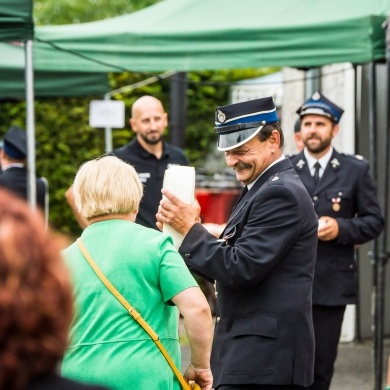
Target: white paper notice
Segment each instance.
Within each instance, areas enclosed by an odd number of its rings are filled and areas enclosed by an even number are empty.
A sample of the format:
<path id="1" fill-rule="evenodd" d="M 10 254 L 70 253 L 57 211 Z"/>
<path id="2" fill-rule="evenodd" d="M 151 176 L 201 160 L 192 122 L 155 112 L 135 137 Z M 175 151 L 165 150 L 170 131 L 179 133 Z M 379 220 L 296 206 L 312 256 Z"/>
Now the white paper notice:
<path id="1" fill-rule="evenodd" d="M 170 191 L 182 201 L 185 203 L 190 204 L 194 202 L 195 192 L 195 169 L 192 167 L 176 165 L 172 165 L 165 171 L 163 187 Z M 180 247 L 184 237 L 167 224 L 163 224 L 163 232 L 171 235 L 176 249 Z"/>

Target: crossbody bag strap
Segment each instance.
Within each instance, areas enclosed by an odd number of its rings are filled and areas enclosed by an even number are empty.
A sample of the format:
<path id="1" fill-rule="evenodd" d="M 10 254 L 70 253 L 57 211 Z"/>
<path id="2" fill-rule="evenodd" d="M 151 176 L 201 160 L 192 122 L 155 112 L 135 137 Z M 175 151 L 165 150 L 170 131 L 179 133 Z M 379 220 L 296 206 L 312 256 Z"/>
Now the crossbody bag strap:
<path id="1" fill-rule="evenodd" d="M 92 268 L 103 283 L 108 289 L 117 299 L 125 308 L 133 319 L 142 327 L 155 343 L 165 358 L 175 374 L 184 390 L 190 390 L 191 388 L 189 384 L 185 381 L 181 373 L 176 366 L 172 360 L 169 354 L 165 348 L 160 341 L 159 337 L 156 333 L 142 317 L 136 310 L 119 292 L 112 284 L 103 273 L 95 262 L 82 242 L 81 238 L 77 238 L 77 243 L 82 253 Z"/>

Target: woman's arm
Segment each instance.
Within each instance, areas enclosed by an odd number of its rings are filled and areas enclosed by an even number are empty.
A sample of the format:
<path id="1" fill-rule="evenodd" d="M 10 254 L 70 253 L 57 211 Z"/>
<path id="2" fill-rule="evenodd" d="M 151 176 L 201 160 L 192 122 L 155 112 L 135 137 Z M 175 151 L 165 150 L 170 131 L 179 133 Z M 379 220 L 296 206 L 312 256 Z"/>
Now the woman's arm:
<path id="1" fill-rule="evenodd" d="M 184 319 L 184 325 L 189 342 L 191 351 L 191 362 L 184 373 L 184 377 L 187 381 L 192 380 L 199 384 L 203 390 L 211 390 L 213 379 L 210 367 L 210 358 L 212 339 L 213 326 L 211 313 L 209 305 L 203 293 L 199 287 L 192 287 L 183 291 L 172 298 L 172 302 L 177 306 Z"/>

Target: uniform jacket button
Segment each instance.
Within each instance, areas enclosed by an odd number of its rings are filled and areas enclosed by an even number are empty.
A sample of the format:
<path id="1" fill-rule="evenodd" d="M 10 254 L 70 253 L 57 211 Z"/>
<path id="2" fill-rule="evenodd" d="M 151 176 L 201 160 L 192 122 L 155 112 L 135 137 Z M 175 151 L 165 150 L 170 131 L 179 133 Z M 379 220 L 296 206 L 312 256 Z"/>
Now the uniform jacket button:
<path id="1" fill-rule="evenodd" d="M 185 257 L 190 258 L 191 256 L 191 254 L 189 253 L 185 253 Z"/>
<path id="2" fill-rule="evenodd" d="M 219 316 L 218 318 L 217 316 L 216 321 L 217 324 L 220 323 L 221 320 Z"/>
<path id="3" fill-rule="evenodd" d="M 316 197 L 315 195 L 313 198 L 314 201 L 317 201 L 318 199 L 317 195 Z"/>

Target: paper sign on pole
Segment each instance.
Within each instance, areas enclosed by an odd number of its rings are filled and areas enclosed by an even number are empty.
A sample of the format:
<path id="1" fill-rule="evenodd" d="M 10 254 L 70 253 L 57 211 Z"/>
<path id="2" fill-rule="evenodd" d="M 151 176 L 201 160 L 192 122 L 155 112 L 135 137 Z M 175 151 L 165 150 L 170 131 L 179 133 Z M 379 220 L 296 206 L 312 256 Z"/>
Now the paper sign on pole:
<path id="1" fill-rule="evenodd" d="M 165 188 L 171 192 L 185 203 L 190 204 L 194 203 L 195 193 L 195 169 L 192 167 L 176 165 L 171 165 L 165 172 L 163 186 Z M 180 247 L 184 237 L 167 224 L 163 224 L 163 232 L 171 235 L 176 249 Z"/>
<path id="2" fill-rule="evenodd" d="M 94 100 L 90 102 L 89 117 L 89 126 L 97 128 L 123 128 L 125 124 L 125 105 L 123 101 L 107 100 Z"/>

